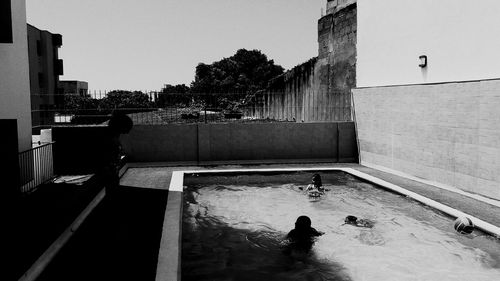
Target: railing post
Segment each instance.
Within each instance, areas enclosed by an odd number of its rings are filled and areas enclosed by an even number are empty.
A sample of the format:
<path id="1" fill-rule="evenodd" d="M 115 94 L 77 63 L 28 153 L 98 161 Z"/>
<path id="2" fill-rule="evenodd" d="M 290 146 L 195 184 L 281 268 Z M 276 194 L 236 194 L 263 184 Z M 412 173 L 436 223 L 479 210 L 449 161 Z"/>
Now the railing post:
<path id="1" fill-rule="evenodd" d="M 204 119 L 206 125 L 207 123 L 207 109 L 208 99 L 206 95 L 205 96 L 204 111 Z"/>
<path id="2" fill-rule="evenodd" d="M 18 161 L 20 169 L 18 187 L 19 185 L 20 192 L 24 193 L 33 191 L 38 186 L 54 178 L 53 165 L 53 152 L 52 148 L 53 142 L 51 142 L 19 153 L 18 157 Z"/>

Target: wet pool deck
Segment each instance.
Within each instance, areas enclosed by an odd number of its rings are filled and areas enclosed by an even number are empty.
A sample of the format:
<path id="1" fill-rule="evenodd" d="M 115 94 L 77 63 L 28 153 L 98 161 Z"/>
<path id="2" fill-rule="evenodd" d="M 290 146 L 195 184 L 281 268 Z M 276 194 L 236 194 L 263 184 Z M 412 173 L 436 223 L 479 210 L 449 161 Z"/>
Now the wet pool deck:
<path id="1" fill-rule="evenodd" d="M 253 169 L 292 168 L 351 168 L 399 186 L 453 208 L 469 214 L 494 225 L 500 227 L 500 201 L 456 190 L 449 190 L 412 179 L 357 164 L 341 163 L 290 164 L 261 164 L 197 166 L 190 165 L 182 166 L 168 166 L 167 164 L 155 163 L 132 163 L 121 179 L 121 185 L 144 188 L 163 189 L 168 189 L 173 171 L 196 170 Z"/>

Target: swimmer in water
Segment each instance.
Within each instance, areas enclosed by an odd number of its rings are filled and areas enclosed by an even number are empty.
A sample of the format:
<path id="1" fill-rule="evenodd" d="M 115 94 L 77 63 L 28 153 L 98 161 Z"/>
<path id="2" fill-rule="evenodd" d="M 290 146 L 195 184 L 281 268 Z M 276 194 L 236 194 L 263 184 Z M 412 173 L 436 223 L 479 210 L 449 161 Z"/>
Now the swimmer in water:
<path id="1" fill-rule="evenodd" d="M 321 177 L 319 174 L 314 174 L 312 178 L 312 183 L 307 186 L 305 190 L 306 194 L 307 193 L 310 198 L 318 198 L 322 196 L 325 192 L 329 190 L 330 189 L 326 189 L 322 186 L 322 182 Z"/>
<path id="2" fill-rule="evenodd" d="M 289 243 L 284 253 L 290 254 L 292 250 L 296 251 L 305 252 L 309 252 L 312 247 L 314 243 L 314 238 L 323 235 L 324 233 L 316 230 L 315 228 L 311 227 L 311 219 L 307 216 L 299 216 L 295 223 L 295 228 L 290 231 L 287 235 L 287 239 Z"/>
<path id="3" fill-rule="evenodd" d="M 375 224 L 371 221 L 366 219 L 358 219 L 357 217 L 350 215 L 345 218 L 345 223 L 343 224 L 349 224 L 358 227 L 372 228 L 374 225 Z"/>

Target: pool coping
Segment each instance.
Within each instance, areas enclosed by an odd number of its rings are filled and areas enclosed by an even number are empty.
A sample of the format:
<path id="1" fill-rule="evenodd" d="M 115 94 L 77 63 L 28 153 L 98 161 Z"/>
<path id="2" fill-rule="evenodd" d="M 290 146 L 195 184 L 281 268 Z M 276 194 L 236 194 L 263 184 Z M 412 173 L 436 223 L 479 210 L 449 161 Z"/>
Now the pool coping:
<path id="1" fill-rule="evenodd" d="M 57 238 L 39 257 L 31 266 L 18 280 L 21 281 L 33 281 L 37 279 L 47 267 L 49 264 L 67 243 L 72 237 L 87 218 L 90 214 L 100 203 L 104 198 L 106 194 L 104 186 L 103 187 L 86 207 L 80 213 L 73 221 Z"/>
<path id="2" fill-rule="evenodd" d="M 469 217 L 477 228 L 494 236 L 500 237 L 500 228 L 471 215 L 460 211 L 389 182 L 370 175 L 352 168 L 343 168 L 339 167 L 333 168 L 329 167 L 301 168 L 295 167 L 293 168 L 272 168 L 250 169 L 228 169 L 194 170 L 173 171 L 169 187 L 169 196 L 165 215 L 157 266 L 156 281 L 169 281 L 181 279 L 181 262 L 182 216 L 182 194 L 183 190 L 184 174 L 236 173 L 250 173 L 310 171 L 340 171 L 373 183 L 381 187 L 411 198 L 417 201 L 447 214 L 453 217 Z"/>

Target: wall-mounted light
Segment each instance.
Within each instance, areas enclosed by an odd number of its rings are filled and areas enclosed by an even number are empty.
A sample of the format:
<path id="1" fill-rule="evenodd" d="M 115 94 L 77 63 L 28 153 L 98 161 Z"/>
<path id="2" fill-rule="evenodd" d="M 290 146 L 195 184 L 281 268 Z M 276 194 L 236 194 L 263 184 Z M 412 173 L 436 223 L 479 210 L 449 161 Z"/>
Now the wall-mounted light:
<path id="1" fill-rule="evenodd" d="M 421 55 L 420 57 L 419 55 L 419 60 L 420 62 L 419 67 L 423 68 L 427 66 L 427 56 L 425 55 Z"/>

